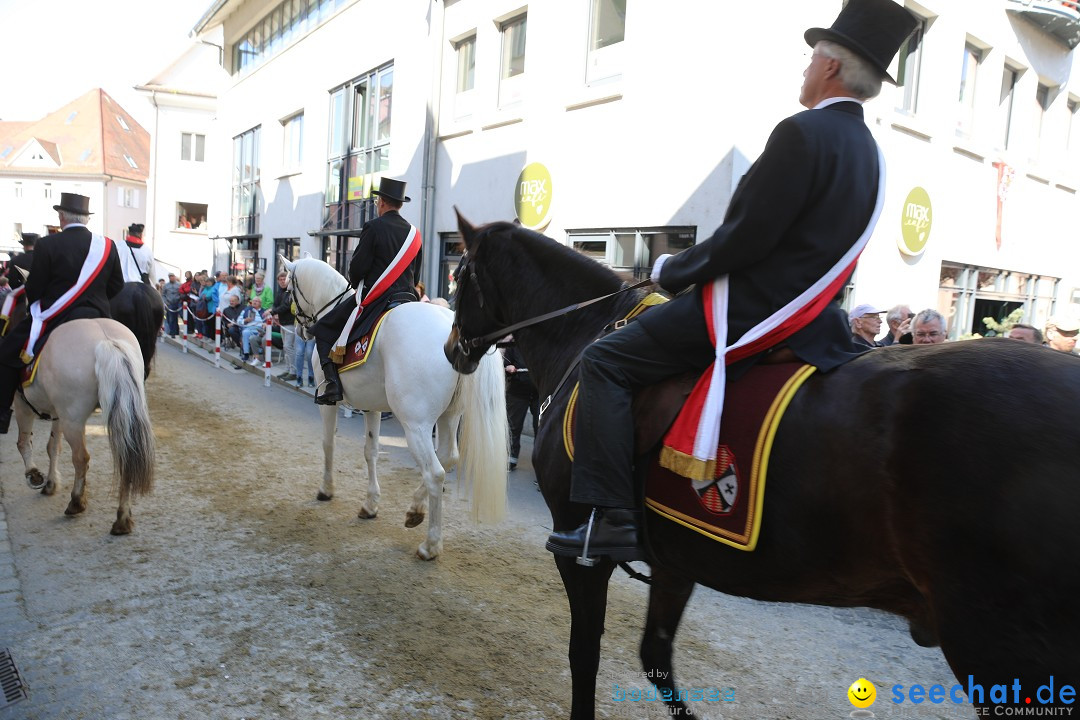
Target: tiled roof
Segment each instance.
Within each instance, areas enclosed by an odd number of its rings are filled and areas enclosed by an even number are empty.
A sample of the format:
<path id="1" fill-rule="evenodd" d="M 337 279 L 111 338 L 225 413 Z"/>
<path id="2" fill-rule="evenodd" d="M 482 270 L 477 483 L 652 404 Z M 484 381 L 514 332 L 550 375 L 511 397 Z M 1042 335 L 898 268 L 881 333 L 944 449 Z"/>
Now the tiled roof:
<path id="1" fill-rule="evenodd" d="M 150 136 L 115 100 L 99 88 L 90 91 L 36 122 L 0 122 L 0 174 L 66 173 L 84 175 L 102 174 L 143 182 L 148 179 Z M 31 139 L 35 139 L 60 165 L 59 169 L 43 169 L 12 166 L 13 162 Z"/>

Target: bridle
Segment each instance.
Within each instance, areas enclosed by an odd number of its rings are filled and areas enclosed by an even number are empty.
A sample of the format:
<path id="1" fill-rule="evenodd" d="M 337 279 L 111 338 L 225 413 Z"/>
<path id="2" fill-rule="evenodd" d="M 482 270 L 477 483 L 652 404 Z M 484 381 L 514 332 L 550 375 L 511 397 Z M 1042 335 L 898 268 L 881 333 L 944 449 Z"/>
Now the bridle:
<path id="1" fill-rule="evenodd" d="M 294 302 L 295 310 L 294 315 L 305 330 L 316 323 L 321 315 L 327 310 L 337 306 L 354 291 L 350 285 L 324 305 L 312 315 L 308 315 L 301 309 L 300 304 Z M 300 288 L 294 271 L 289 272 L 289 288 L 295 297 L 299 297 L 305 304 L 315 306 L 306 296 Z"/>
<path id="2" fill-rule="evenodd" d="M 456 315 L 453 326 L 457 332 L 456 349 L 464 356 L 474 349 L 487 346 L 500 339 L 517 331 L 584 308 L 590 305 L 613 297 L 620 294 L 653 284 L 649 278 L 630 285 L 625 285 L 618 290 L 601 296 L 577 303 L 507 326 L 481 336 L 466 339 Z M 471 265 L 469 256 L 467 252 L 463 255 L 454 277 L 458 283 L 457 292 L 459 297 L 470 282 L 476 285 L 475 290 L 479 307 L 488 315 L 497 321 L 484 307 L 484 298 L 475 269 Z"/>

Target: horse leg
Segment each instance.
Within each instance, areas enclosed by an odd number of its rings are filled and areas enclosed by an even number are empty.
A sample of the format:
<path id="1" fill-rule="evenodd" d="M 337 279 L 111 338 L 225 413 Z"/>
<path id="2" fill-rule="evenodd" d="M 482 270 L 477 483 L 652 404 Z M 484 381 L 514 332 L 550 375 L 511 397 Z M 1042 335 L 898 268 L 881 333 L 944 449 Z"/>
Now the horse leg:
<path id="1" fill-rule="evenodd" d="M 368 490 L 366 498 L 358 513 L 358 517 L 364 519 L 371 519 L 376 518 L 381 497 L 381 489 L 378 482 L 377 471 L 377 462 L 379 451 L 379 442 L 381 426 L 381 411 L 364 411 L 365 431 L 365 443 L 364 454 L 368 472 Z"/>
<path id="2" fill-rule="evenodd" d="M 694 713 L 679 700 L 673 676 L 672 657 L 672 647 L 677 628 L 694 586 L 693 582 L 653 566 L 646 625 L 640 649 L 640 655 L 646 677 L 651 678 L 659 691 L 668 691 L 664 695 L 670 714 L 675 717 L 692 717 Z"/>
<path id="3" fill-rule="evenodd" d="M 605 558 L 597 566 L 587 567 L 577 564 L 575 558 L 556 556 L 555 561 L 561 575 L 571 610 L 571 629 L 569 651 L 569 660 L 572 676 L 572 695 L 571 720 L 592 720 L 595 716 L 596 680 L 600 657 L 600 642 L 604 631 L 608 586 L 615 564 Z"/>
<path id="4" fill-rule="evenodd" d="M 436 422 L 438 447 L 436 453 L 440 463 L 447 472 L 457 467 L 460 457 L 458 443 L 458 428 L 462 417 L 460 413 L 444 413 Z"/>
<path id="5" fill-rule="evenodd" d="M 34 416 L 24 402 L 17 398 L 15 404 L 15 418 L 18 429 L 17 448 L 24 462 L 25 477 L 29 485 L 34 489 L 40 488 L 43 494 L 50 495 L 55 493 L 55 482 L 51 487 L 33 461 L 33 452 L 32 431 L 34 423 Z"/>
<path id="6" fill-rule="evenodd" d="M 414 492 L 412 505 L 406 515 L 406 527 L 415 527 L 424 520 L 426 503 L 429 507 L 430 514 L 427 537 L 418 547 L 417 554 L 421 559 L 432 560 L 442 552 L 441 522 L 442 490 L 445 477 L 445 471 L 436 454 L 430 433 L 430 426 L 426 423 L 419 425 L 413 422 L 403 422 L 408 446 L 421 469 L 422 477 L 421 483 Z"/>
<path id="7" fill-rule="evenodd" d="M 50 423 L 50 434 L 47 446 L 47 452 L 49 459 L 49 466 L 47 483 L 43 493 L 51 495 L 54 494 L 60 483 L 59 463 L 62 449 L 62 437 L 57 420 Z"/>
<path id="8" fill-rule="evenodd" d="M 69 504 L 65 511 L 65 515 L 76 515 L 86 510 L 85 488 L 87 471 L 89 466 L 90 456 L 85 443 L 85 425 L 78 426 L 68 422 L 63 422 L 60 429 L 67 441 L 71 449 L 74 477 L 73 487 Z"/>
<path id="9" fill-rule="evenodd" d="M 335 436 L 337 425 L 337 407 L 321 405 L 319 409 L 323 423 L 323 441 L 324 465 L 322 483 L 316 498 L 321 501 L 329 501 L 334 495 L 334 483 L 333 470 L 335 446 Z"/>

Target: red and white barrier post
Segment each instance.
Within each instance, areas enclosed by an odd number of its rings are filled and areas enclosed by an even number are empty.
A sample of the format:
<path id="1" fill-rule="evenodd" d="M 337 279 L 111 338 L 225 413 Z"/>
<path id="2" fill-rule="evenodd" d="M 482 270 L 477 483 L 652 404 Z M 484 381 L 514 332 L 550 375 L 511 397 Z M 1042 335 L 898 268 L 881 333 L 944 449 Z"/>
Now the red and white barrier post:
<path id="1" fill-rule="evenodd" d="M 188 350 L 187 331 L 189 310 L 187 301 L 184 301 L 182 305 L 181 319 L 182 321 L 182 337 L 181 335 L 182 352 L 187 354 Z"/>
<path id="2" fill-rule="evenodd" d="M 264 384 L 267 388 L 271 386 L 271 364 L 272 342 L 272 334 L 273 320 L 271 316 L 267 313 L 265 332 L 265 356 L 264 379 Z"/>
<path id="3" fill-rule="evenodd" d="M 215 367 L 220 367 L 221 351 L 221 335 L 222 313 L 220 309 L 216 309 L 215 312 L 215 345 L 214 349 L 215 357 Z"/>

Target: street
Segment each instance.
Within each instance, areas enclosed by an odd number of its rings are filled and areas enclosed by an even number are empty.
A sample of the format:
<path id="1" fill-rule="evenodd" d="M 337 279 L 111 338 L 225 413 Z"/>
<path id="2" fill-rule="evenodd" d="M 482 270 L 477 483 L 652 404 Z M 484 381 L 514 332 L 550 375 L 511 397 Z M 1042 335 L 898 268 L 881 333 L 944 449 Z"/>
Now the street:
<path id="1" fill-rule="evenodd" d="M 414 556 L 425 529 L 402 525 L 418 476 L 396 421 L 384 421 L 379 470 L 384 499 L 376 520 L 356 518 L 366 486 L 361 415 L 339 421 L 334 500 L 316 501 L 322 463 L 320 418 L 309 394 L 276 384 L 266 389 L 260 372 L 212 366 L 204 349 L 184 354 L 171 344 L 160 344 L 147 391 L 158 445 L 156 490 L 133 506 L 134 534 L 113 538 L 108 532 L 116 511 L 108 448 L 100 416 L 91 418 L 87 511 L 74 519 L 63 516 L 71 486 L 70 454 L 63 448 L 60 492 L 49 498 L 27 488 L 13 433 L 0 440 L 0 648 L 9 648 L 30 697 L 0 709 L 0 720 L 271 718 L 556 718 L 568 715 L 570 674 L 566 663 L 569 617 L 561 583 L 543 544 L 551 522 L 533 482 L 530 439 L 525 438 L 520 468 L 511 474 L 509 520 L 497 527 L 473 526 L 452 472 L 445 493 L 444 555 L 429 563 Z M 955 684 L 939 650 L 916 647 L 903 620 L 878 612 L 756 602 L 696 589 L 676 640 L 676 681 L 681 687 L 725 689 L 721 700 L 694 703 L 697 711 L 711 718 L 842 718 L 851 713 L 847 687 L 862 676 L 877 685 L 876 717 L 901 717 L 889 699 L 892 684 Z M 636 658 L 648 589 L 619 571 L 613 577 L 598 685 L 598 717 L 661 718 L 668 716 L 658 700 L 630 701 L 626 691 L 649 689 Z M 970 707 L 950 705 L 919 710 L 924 718 L 975 717 Z M 35 456 L 44 465 L 47 425 L 37 424 Z"/>

